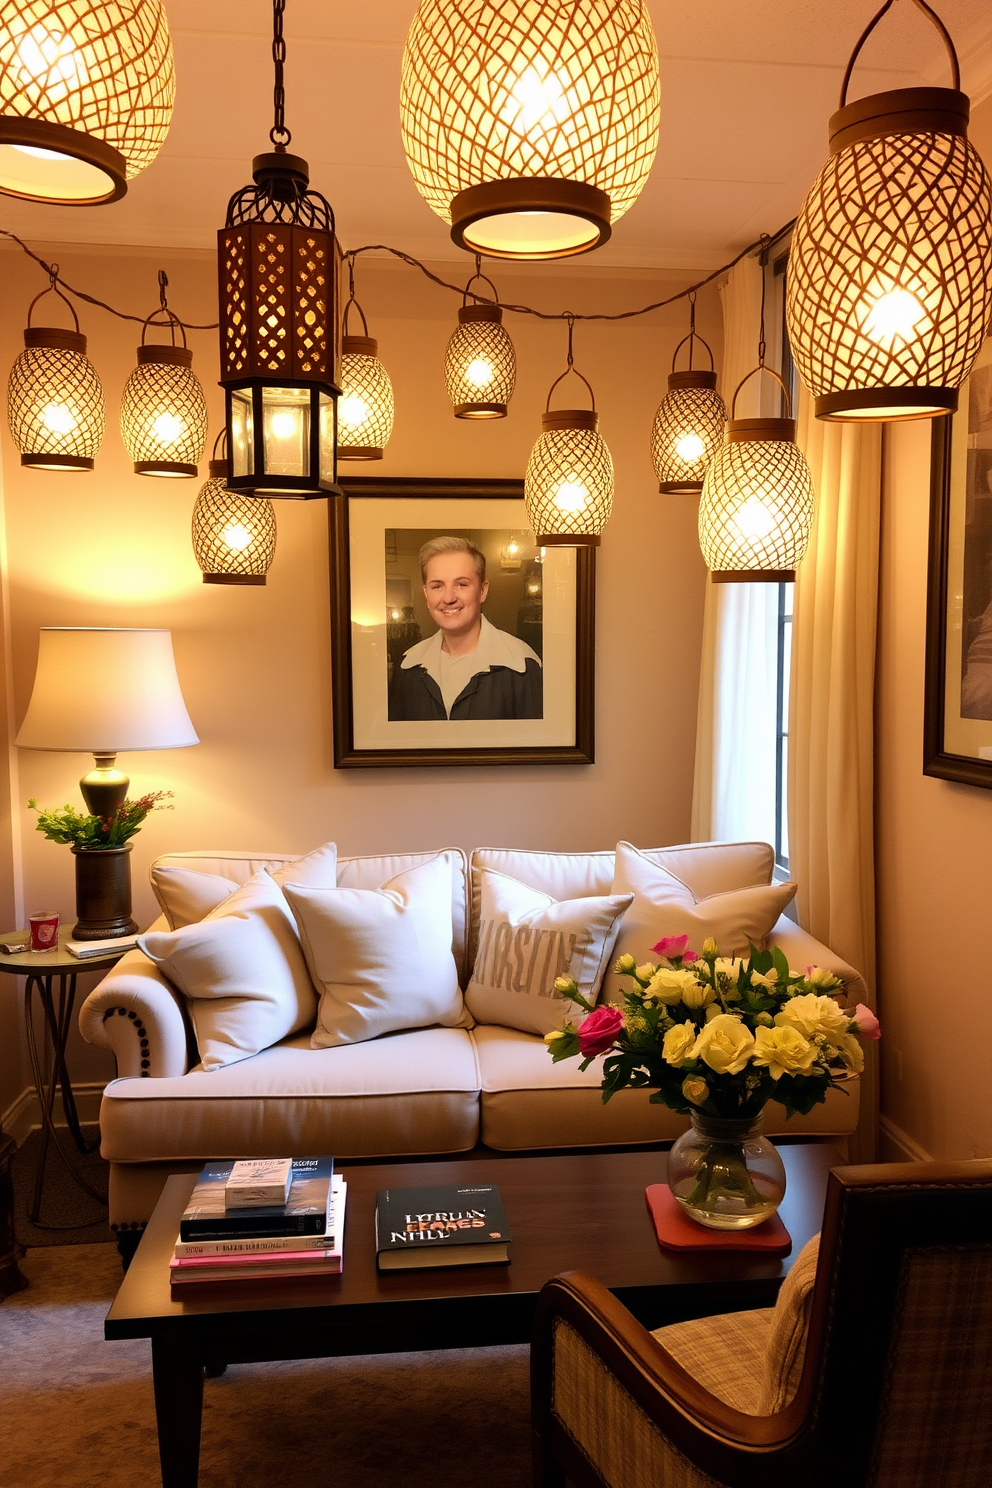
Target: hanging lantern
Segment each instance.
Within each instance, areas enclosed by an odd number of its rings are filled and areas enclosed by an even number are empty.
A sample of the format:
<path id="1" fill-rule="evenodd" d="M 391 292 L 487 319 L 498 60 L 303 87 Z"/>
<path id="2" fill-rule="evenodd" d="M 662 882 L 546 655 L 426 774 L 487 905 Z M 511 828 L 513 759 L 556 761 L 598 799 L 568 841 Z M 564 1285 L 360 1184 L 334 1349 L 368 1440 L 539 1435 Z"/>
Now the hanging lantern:
<path id="1" fill-rule="evenodd" d="M 657 410 L 652 431 L 652 458 L 661 493 L 700 493 L 708 466 L 721 445 L 727 418 L 726 406 L 716 390 L 716 379 L 711 348 L 695 331 L 695 292 L 690 290 L 690 333 L 678 346 L 673 357 L 673 369 L 668 379 L 668 392 Z M 693 342 L 699 340 L 709 356 L 710 370 L 692 369 Z M 689 368 L 681 373 L 674 370 L 679 352 L 687 342 L 689 349 Z"/>
<path id="2" fill-rule="evenodd" d="M 167 306 L 165 291 L 168 281 L 164 271 L 159 271 L 161 306 L 145 321 L 137 356 L 138 364 L 124 388 L 120 411 L 121 434 L 136 474 L 170 477 L 189 477 L 197 475 L 197 465 L 203 454 L 207 431 L 207 409 L 201 384 L 192 369 L 192 351 L 187 347 L 184 326 Z M 171 345 L 145 345 L 145 336 L 160 315 L 170 329 Z M 174 344 L 177 327 L 182 337 L 182 346 Z"/>
<path id="3" fill-rule="evenodd" d="M 167 18 L 161 0 L 5 0 L 0 5 L 0 193 L 40 202 L 86 205 L 115 201 L 125 194 L 128 182 L 153 162 L 169 131 L 175 91 L 173 55 Z"/>
<path id="4" fill-rule="evenodd" d="M 591 384 L 574 366 L 572 345 L 574 318 L 569 314 L 567 370 L 551 385 L 542 422 L 542 433 L 533 447 L 525 475 L 525 506 L 538 546 L 598 546 L 612 511 L 614 484 L 613 462 L 609 449 L 598 431 L 599 420 Z M 550 410 L 550 401 L 556 387 L 570 372 L 579 377 L 589 391 L 593 409 Z"/>
<path id="5" fill-rule="evenodd" d="M 105 431 L 105 410 L 102 383 L 86 355 L 87 339 L 81 332 L 74 308 L 58 286 L 58 264 L 50 267 L 50 286 L 32 301 L 24 334 L 25 349 L 12 366 L 8 384 L 8 423 L 23 465 L 58 471 L 91 471 Z M 31 315 L 38 300 L 52 291 L 69 307 L 76 328 L 72 331 L 31 326 Z"/>
<path id="6" fill-rule="evenodd" d="M 284 123 L 282 18 L 286 0 L 274 0 L 275 121 L 270 136 L 275 150 L 253 158 L 254 184 L 236 192 L 229 203 L 225 228 L 218 233 L 220 288 L 219 317 L 221 384 L 225 387 L 230 489 L 267 497 L 311 499 L 341 492 L 336 483 L 337 405 L 340 390 L 336 382 L 338 309 L 334 215 L 325 197 L 309 189 L 308 162 L 286 152 L 291 136 Z"/>
<path id="7" fill-rule="evenodd" d="M 226 459 L 212 458 L 209 462 L 209 477 L 198 493 L 192 516 L 192 538 L 195 557 L 202 571 L 204 584 L 265 586 L 267 572 L 275 555 L 277 530 L 273 504 L 265 498 L 247 497 L 227 489 L 228 464 Z"/>
<path id="8" fill-rule="evenodd" d="M 760 364 L 740 382 L 733 398 L 726 443 L 709 466 L 704 481 L 698 517 L 699 542 L 714 582 L 768 581 L 790 582 L 807 551 L 814 513 L 814 493 L 810 469 L 795 440 L 796 431 L 788 390 L 778 374 Z M 783 386 L 789 417 L 735 419 L 737 397 L 746 380 L 766 370 Z"/>
<path id="9" fill-rule="evenodd" d="M 820 419 L 880 421 L 930 417 L 953 411 L 984 338 L 992 309 L 992 191 L 984 165 L 967 138 L 970 99 L 959 91 L 958 61 L 948 32 L 928 5 L 915 1 L 939 29 L 952 59 L 954 89 L 924 88 L 894 90 L 845 104 L 850 76 L 861 48 L 893 0 L 887 0 L 858 40 L 843 81 L 840 110 L 830 119 L 830 155 L 804 202 L 793 237 L 788 269 L 787 320 L 794 358 Z"/>
<path id="10" fill-rule="evenodd" d="M 495 257 L 547 260 L 584 252 L 608 241 L 612 226 L 634 203 L 646 182 L 657 148 L 659 125 L 659 73 L 654 32 L 645 0 L 422 0 L 409 30 L 403 59 L 400 107 L 404 147 L 416 185 L 434 211 L 450 225 L 456 245 Z"/>
<path id="11" fill-rule="evenodd" d="M 350 296 L 345 308 L 342 327 L 341 394 L 338 405 L 338 434 L 337 455 L 339 460 L 380 460 L 392 432 L 394 415 L 393 391 L 389 375 L 377 356 L 378 346 L 376 339 L 369 337 L 366 318 L 354 295 L 354 255 L 349 253 L 349 272 Z M 361 317 L 364 336 L 353 336 L 348 333 L 349 313 L 353 305 Z"/>
<path id="12" fill-rule="evenodd" d="M 490 419 L 506 417 L 508 404 L 515 388 L 516 362 L 513 342 L 502 324 L 502 308 L 498 303 L 498 295 L 492 281 L 480 274 L 480 261 L 477 255 L 475 275 L 469 280 L 463 293 L 463 305 L 458 311 L 459 324 L 449 340 L 445 355 L 445 377 L 446 389 L 457 419 Z M 466 303 L 476 278 L 489 286 L 497 303 Z"/>

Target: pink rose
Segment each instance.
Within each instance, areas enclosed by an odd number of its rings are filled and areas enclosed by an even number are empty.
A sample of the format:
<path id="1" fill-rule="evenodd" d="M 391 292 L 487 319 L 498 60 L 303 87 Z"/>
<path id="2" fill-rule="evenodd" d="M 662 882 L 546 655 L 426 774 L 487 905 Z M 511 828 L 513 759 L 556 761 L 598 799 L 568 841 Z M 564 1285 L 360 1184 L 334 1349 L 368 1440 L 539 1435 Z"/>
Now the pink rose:
<path id="1" fill-rule="evenodd" d="M 652 948 L 653 952 L 667 959 L 672 960 L 680 958 L 684 960 L 694 961 L 698 959 L 698 953 L 688 948 L 689 938 L 687 934 L 677 936 L 664 937 Z"/>
<path id="2" fill-rule="evenodd" d="M 859 1003 L 854 1011 L 853 1018 L 857 1024 L 859 1033 L 862 1038 L 871 1041 L 880 1039 L 880 1027 L 877 1017 L 868 1007 Z"/>
<path id="3" fill-rule="evenodd" d="M 586 1058 L 593 1058 L 608 1051 L 612 1046 L 623 1025 L 623 1016 L 618 1006 L 608 1005 L 595 1010 L 586 1017 L 578 1029 L 579 1052 Z"/>

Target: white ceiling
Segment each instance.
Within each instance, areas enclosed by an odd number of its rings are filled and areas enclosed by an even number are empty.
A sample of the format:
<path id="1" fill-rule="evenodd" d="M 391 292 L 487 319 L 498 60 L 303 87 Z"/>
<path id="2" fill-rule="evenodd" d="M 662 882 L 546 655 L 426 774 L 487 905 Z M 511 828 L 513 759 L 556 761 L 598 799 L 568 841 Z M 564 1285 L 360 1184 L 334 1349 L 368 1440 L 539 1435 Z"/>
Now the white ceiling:
<path id="1" fill-rule="evenodd" d="M 661 62 L 661 143 L 649 183 L 606 247 L 594 255 L 597 266 L 689 269 L 714 268 L 764 231 L 773 231 L 794 215 L 826 152 L 826 123 L 837 104 L 840 81 L 849 53 L 879 0 L 649 0 Z M 178 86 L 173 128 L 158 158 L 115 205 L 69 209 L 1 200 L 0 224 L 34 240 L 212 248 L 231 192 L 249 181 L 251 156 L 266 148 L 271 117 L 270 0 L 165 0 L 175 45 Z M 293 133 L 292 147 L 310 160 L 313 185 L 332 200 L 344 245 L 384 242 L 433 260 L 461 258 L 444 225 L 419 197 L 405 163 L 398 122 L 398 86 L 403 43 L 416 0 L 287 0 L 287 121 Z M 922 84 L 950 85 L 940 40 L 909 0 L 900 0 L 867 45 L 851 95 Z M 988 0 L 936 0 L 961 55 L 963 86 L 977 101 L 992 91 L 992 3 Z"/>

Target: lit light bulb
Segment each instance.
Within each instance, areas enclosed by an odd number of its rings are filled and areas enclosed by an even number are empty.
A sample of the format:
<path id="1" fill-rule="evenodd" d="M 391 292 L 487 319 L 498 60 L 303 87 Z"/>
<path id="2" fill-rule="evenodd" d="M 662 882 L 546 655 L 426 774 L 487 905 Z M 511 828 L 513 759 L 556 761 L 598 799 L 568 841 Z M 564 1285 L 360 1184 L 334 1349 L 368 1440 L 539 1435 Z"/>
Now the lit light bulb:
<path id="1" fill-rule="evenodd" d="M 589 495 L 588 489 L 580 480 L 564 481 L 559 485 L 553 499 L 556 506 L 563 511 L 572 512 L 579 512 L 585 509 Z"/>
<path id="2" fill-rule="evenodd" d="M 278 411 L 272 415 L 270 426 L 272 435 L 280 439 L 288 439 L 294 437 L 297 432 L 297 416 L 291 411 Z"/>
<path id="3" fill-rule="evenodd" d="M 897 339 L 907 343 L 918 335 L 917 327 L 927 318 L 926 311 L 916 296 L 907 290 L 897 288 L 886 293 L 874 301 L 863 323 L 863 331 L 869 338 L 890 351 Z"/>
<path id="4" fill-rule="evenodd" d="M 240 521 L 233 521 L 223 528 L 221 535 L 224 542 L 229 549 L 236 552 L 242 552 L 249 547 L 252 541 L 252 534 Z"/>
<path id="5" fill-rule="evenodd" d="M 358 428 L 368 419 L 370 411 L 368 403 L 356 394 L 344 397 L 340 402 L 338 411 L 340 424 L 348 428 Z"/>
<path id="6" fill-rule="evenodd" d="M 675 446 L 675 452 L 683 460 L 688 463 L 693 463 L 701 458 L 705 452 L 705 444 L 698 434 L 692 433 L 687 433 L 678 440 Z"/>
<path id="7" fill-rule="evenodd" d="M 395 623 L 401 620 L 402 616 L 400 611 L 396 609 L 391 610 L 391 618 Z"/>
<path id="8" fill-rule="evenodd" d="M 185 430 L 185 425 L 183 420 L 173 413 L 166 412 L 160 414 L 153 420 L 151 425 L 152 431 L 158 441 L 163 445 L 168 446 L 178 442 Z"/>
<path id="9" fill-rule="evenodd" d="M 17 49 L 17 55 L 20 66 L 18 70 L 18 82 L 21 87 L 28 87 L 33 83 L 42 87 L 53 101 L 58 101 L 69 89 L 81 87 L 88 82 L 87 72 L 70 36 L 61 32 L 49 32 L 42 24 L 36 24 L 22 39 Z"/>
<path id="10" fill-rule="evenodd" d="M 543 79 L 535 67 L 529 67 L 512 85 L 509 98 L 500 115 L 505 123 L 522 127 L 525 132 L 544 121 L 549 126 L 568 117 L 570 107 L 564 88 L 556 75 L 550 72 Z"/>
<path id="11" fill-rule="evenodd" d="M 733 518 L 733 523 L 740 535 L 746 539 L 760 540 L 770 535 L 776 525 L 774 516 L 757 496 L 751 495 Z"/>
<path id="12" fill-rule="evenodd" d="M 476 388 L 482 388 L 490 384 L 493 378 L 493 366 L 486 358 L 478 357 L 473 360 L 466 369 L 465 376 L 467 381 Z"/>
<path id="13" fill-rule="evenodd" d="M 516 556 L 519 550 L 516 539 L 511 538 L 507 545 L 507 551 L 510 556 Z"/>
<path id="14" fill-rule="evenodd" d="M 44 428 L 54 433 L 61 434 L 69 434 L 77 425 L 77 421 L 68 408 L 60 404 L 48 404 L 42 411 L 41 420 Z"/>

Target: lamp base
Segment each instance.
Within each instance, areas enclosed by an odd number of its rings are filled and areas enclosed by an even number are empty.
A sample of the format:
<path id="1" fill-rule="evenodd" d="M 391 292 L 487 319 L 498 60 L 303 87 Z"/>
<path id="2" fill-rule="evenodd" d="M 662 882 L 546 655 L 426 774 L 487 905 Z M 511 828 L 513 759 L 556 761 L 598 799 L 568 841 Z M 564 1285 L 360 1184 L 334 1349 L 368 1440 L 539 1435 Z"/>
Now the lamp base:
<path id="1" fill-rule="evenodd" d="M 131 887 L 129 855 L 132 849 L 129 844 L 119 848 L 105 849 L 70 849 L 75 858 L 77 922 L 73 932 L 74 938 L 82 941 L 134 935 L 139 927 L 131 917 Z"/>
<path id="2" fill-rule="evenodd" d="M 94 754 L 95 767 L 81 778 L 79 784 L 81 793 L 88 810 L 93 815 L 104 817 L 113 815 L 126 798 L 130 781 L 127 775 L 115 768 L 116 753 Z"/>

